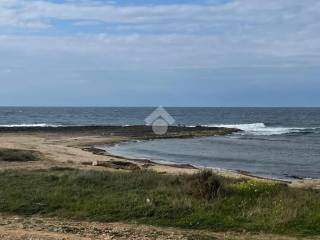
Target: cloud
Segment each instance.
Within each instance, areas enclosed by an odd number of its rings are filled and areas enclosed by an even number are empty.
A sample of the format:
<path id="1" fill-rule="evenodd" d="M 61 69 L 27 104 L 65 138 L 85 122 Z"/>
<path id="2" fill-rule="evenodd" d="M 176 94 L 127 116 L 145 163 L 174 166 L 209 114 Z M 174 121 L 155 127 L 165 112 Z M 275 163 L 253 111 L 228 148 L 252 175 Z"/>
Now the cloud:
<path id="1" fill-rule="evenodd" d="M 219 4 L 181 4 L 159 5 L 129 5 L 131 6 L 111 4 L 108 2 L 98 4 L 94 1 L 68 1 L 64 3 L 56 3 L 48 1 L 34 0 L 3 0 L 0 4 L 0 11 L 3 20 L 9 16 L 16 22 L 21 24 L 26 23 L 38 23 L 47 24 L 46 20 L 51 19 L 67 20 L 96 21 L 107 23 L 143 24 L 158 23 L 177 22 L 182 25 L 186 21 L 187 23 L 194 22 L 200 22 L 212 25 L 219 24 L 231 24 L 236 22 L 240 23 L 251 24 L 285 23 L 286 19 L 296 22 L 303 22 L 306 16 L 302 20 L 297 19 L 307 13 L 313 12 L 313 18 L 319 19 L 320 6 L 318 1 L 314 0 L 310 0 L 307 5 L 301 1 L 293 0 L 272 0 L 266 1 L 262 4 L 257 0 L 240 0 L 230 1 Z M 1 24 L 5 24 L 4 20 Z"/>
<path id="2" fill-rule="evenodd" d="M 262 67 L 319 66 L 320 62 L 320 3 L 316 0 L 309 0 L 308 3 L 297 0 L 271 0 L 262 2 L 258 0 L 242 0 L 226 1 L 218 0 L 195 4 L 188 3 L 120 5 L 116 2 L 94 1 L 65 1 L 60 3 L 41 0 L 1 0 L 0 5 L 0 30 L 4 33 L 0 38 L 0 50 L 8 55 L 33 58 L 34 63 L 47 58 L 49 63 L 53 59 L 61 58 L 60 67 L 74 65 L 78 68 L 112 68 L 117 67 L 135 69 L 144 67 L 169 69 L 249 67 L 253 68 Z"/>

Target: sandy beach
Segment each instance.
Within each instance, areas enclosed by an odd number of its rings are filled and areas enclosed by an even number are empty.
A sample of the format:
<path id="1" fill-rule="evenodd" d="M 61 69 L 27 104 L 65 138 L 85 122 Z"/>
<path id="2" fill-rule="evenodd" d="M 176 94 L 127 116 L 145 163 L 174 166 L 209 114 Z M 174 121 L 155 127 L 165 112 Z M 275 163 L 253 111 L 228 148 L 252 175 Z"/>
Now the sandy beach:
<path id="1" fill-rule="evenodd" d="M 93 146 L 105 144 L 113 144 L 126 141 L 155 139 L 160 137 L 153 134 L 151 128 L 142 126 L 133 127 L 83 127 L 61 128 L 36 128 L 0 129 L 0 148 L 31 150 L 41 154 L 41 161 L 27 162 L 12 162 L 0 161 L 0 170 L 21 170 L 25 171 L 49 169 L 56 167 L 63 168 L 74 168 L 84 170 L 111 171 L 124 171 L 151 170 L 163 174 L 190 174 L 199 172 L 201 170 L 190 165 L 169 165 L 157 163 L 148 160 L 128 159 L 111 155 Z M 62 220 L 51 218 L 36 217 L 28 218 L 9 215 L 0 215 L 0 239 L 55 239 L 163 239 L 199 239 L 191 237 L 198 231 L 188 231 L 170 228 L 157 228 L 148 226 L 124 224 L 120 223 L 108 224 Z M 184 138 L 223 135 L 238 131 L 237 129 L 214 128 L 186 128 L 172 127 L 163 138 Z M 231 232 L 219 233 L 205 232 L 198 232 L 205 235 L 210 239 L 297 239 L 289 237 L 263 234 L 237 233 Z M 294 180 L 286 183 L 293 187 L 320 189 L 320 180 Z M 245 173 L 224 170 L 215 172 L 225 177 L 236 178 L 247 178 L 260 179 Z M 158 236 L 152 238 L 152 234 Z"/>
<path id="2" fill-rule="evenodd" d="M 134 170 L 141 169 L 150 170 L 165 174 L 197 173 L 200 169 L 188 164 L 176 165 L 162 164 L 154 162 L 150 160 L 141 160 L 112 155 L 104 151 L 95 148 L 95 146 L 100 145 L 114 144 L 134 140 L 148 140 L 160 138 L 191 138 L 196 137 L 219 136 L 233 133 L 239 131 L 238 129 L 222 128 L 213 128 L 199 127 L 195 128 L 179 127 L 171 127 L 166 135 L 160 136 L 153 133 L 151 127 L 142 126 L 122 127 L 76 127 L 48 128 L 0 128 L 0 144 L 1 148 L 32 150 L 40 152 L 43 156 L 43 160 L 38 162 L 26 162 L 22 163 L 6 162 L 0 162 L 0 170 L 17 169 L 23 169 L 27 170 L 40 169 L 47 169 L 53 167 L 68 167 L 81 169 L 108 170 Z M 290 185 L 296 187 L 320 189 L 320 180 L 312 179 L 305 179 L 303 180 L 295 180 L 285 181 Z M 260 179 L 260 178 L 241 171 L 213 170 L 218 174 L 229 177 L 236 178 L 241 178 L 246 177 Z"/>
<path id="3" fill-rule="evenodd" d="M 23 169 L 27 170 L 40 169 L 45 169 L 53 167 L 67 167 L 83 169 L 106 170 L 122 170 L 143 169 L 150 170 L 166 174 L 194 173 L 201 170 L 190 165 L 173 165 L 156 163 L 150 160 L 129 159 L 119 156 L 115 156 L 94 147 L 100 145 L 114 144 L 134 140 L 148 140 L 160 138 L 185 138 L 215 136 L 230 134 L 239 130 L 236 129 L 216 128 L 194 128 L 172 127 L 166 135 L 162 136 L 155 135 L 149 127 L 141 126 L 136 126 L 132 127 L 75 127 L 53 128 L 0 128 L 0 144 L 1 148 L 32 150 L 40 152 L 43 156 L 43 160 L 39 162 L 12 163 L 4 162 L 0 162 L 0 170 L 17 169 Z M 310 179 L 304 180 L 292 180 L 287 182 L 292 186 L 320 189 L 320 180 Z M 224 176 L 236 178 L 247 177 L 260 179 L 242 171 L 215 170 L 215 172 Z"/>
<path id="4" fill-rule="evenodd" d="M 120 157 L 110 155 L 107 153 L 94 148 L 95 145 L 110 144 L 134 140 L 143 140 L 159 138 L 182 138 L 208 136 L 221 135 L 231 133 L 236 129 L 202 128 L 171 128 L 169 132 L 164 136 L 156 136 L 149 127 L 139 126 L 135 127 L 80 127 L 48 128 L 15 128 L 10 129 L 6 128 L 0 129 L 1 134 L 0 139 L 0 144 L 1 148 L 32 150 L 40 152 L 43 156 L 43 161 L 35 163 L 26 163 L 20 164 L 1 162 L 1 170 L 21 168 L 25 169 L 48 168 L 56 166 L 70 167 L 84 169 L 102 169 L 106 170 L 115 169 L 115 167 L 98 167 L 104 163 L 116 161 L 121 162 L 127 162 L 137 166 L 139 168 L 153 170 L 158 172 L 175 173 L 192 173 L 198 170 L 193 167 L 177 165 L 173 166 L 159 164 L 149 161 L 130 160 Z M 122 169 L 126 170 L 124 166 Z"/>
<path id="5" fill-rule="evenodd" d="M 320 44 L 320 2 L 316 0 L 305 1 L 293 0 L 274 1 L 244 0 L 131 0 L 0 0 L 0 150 L 0 240 L 226 240 L 267 240 L 320 239 Z"/>

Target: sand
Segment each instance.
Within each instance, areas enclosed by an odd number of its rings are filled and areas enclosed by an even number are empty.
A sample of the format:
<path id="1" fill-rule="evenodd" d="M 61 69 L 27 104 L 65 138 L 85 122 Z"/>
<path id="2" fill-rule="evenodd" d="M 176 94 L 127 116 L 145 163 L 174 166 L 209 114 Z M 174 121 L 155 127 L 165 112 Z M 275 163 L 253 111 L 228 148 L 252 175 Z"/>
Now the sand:
<path id="1" fill-rule="evenodd" d="M 150 139 L 159 137 L 154 135 L 144 127 L 123 128 L 119 128 L 85 129 L 81 128 L 75 129 L 10 129 L 0 130 L 0 148 L 32 150 L 40 152 L 44 158 L 40 161 L 19 163 L 9 162 L 0 162 L 0 171 L 20 169 L 26 170 L 45 169 L 53 167 L 67 167 L 87 170 L 110 171 L 130 171 L 138 169 L 148 169 L 164 174 L 192 174 L 201 170 L 188 165 L 179 165 L 173 166 L 160 164 L 150 161 L 142 161 L 114 156 L 102 151 L 97 150 L 92 146 L 102 144 L 110 144 L 137 139 Z M 149 226 L 118 223 L 105 224 L 88 222 L 77 222 L 60 219 L 36 217 L 28 218 L 0 215 L 0 239 L 9 240 L 42 239 L 46 240 L 69 239 L 75 240 L 94 239 L 192 239 L 194 234 L 206 234 L 211 239 L 296 239 L 294 238 L 262 234 L 236 233 L 231 232 L 221 233 L 185 231 L 169 228 L 157 228 Z M 176 137 L 182 138 L 221 135 L 230 133 L 230 130 L 218 129 L 184 129 L 174 128 L 168 133 L 167 138 Z M 320 180 L 295 180 L 287 184 L 293 187 L 310 188 L 320 189 Z M 216 171 L 220 175 L 236 178 L 254 178 L 254 177 L 232 171 Z"/>
<path id="2" fill-rule="evenodd" d="M 94 148 L 95 145 L 112 144 L 127 141 L 141 139 L 168 138 L 176 137 L 181 138 L 222 135 L 228 134 L 239 130 L 234 129 L 214 128 L 182 128 L 176 127 L 169 129 L 168 135 L 162 136 L 153 135 L 152 129 L 144 126 L 134 126 L 132 127 L 85 127 L 63 128 L 24 128 L 0 129 L 0 148 L 32 150 L 39 151 L 44 156 L 42 161 L 18 163 L 10 162 L 0 162 L 0 170 L 13 169 L 23 169 L 27 170 L 40 169 L 47 169 L 53 167 L 68 167 L 75 168 L 106 171 L 144 169 L 151 170 L 165 174 L 180 174 L 184 173 L 191 174 L 201 170 L 189 165 L 167 165 L 149 161 L 142 161 L 135 159 L 129 159 L 112 155 Z M 310 179 L 303 180 L 293 180 L 289 182 L 290 186 L 306 188 L 311 188 L 320 189 L 320 180 Z M 213 170 L 218 174 L 229 177 L 238 178 L 259 178 L 239 171 L 219 170 Z"/>

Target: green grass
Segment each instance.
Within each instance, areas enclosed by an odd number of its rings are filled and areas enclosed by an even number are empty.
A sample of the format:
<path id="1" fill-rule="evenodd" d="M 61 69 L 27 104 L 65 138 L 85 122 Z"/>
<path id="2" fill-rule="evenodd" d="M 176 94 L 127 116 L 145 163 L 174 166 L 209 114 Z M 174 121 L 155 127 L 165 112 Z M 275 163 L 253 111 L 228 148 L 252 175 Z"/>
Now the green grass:
<path id="1" fill-rule="evenodd" d="M 38 153 L 34 151 L 27 150 L 9 149 L 0 148 L 0 161 L 13 162 L 20 162 L 35 161 L 39 160 L 39 153 Z"/>
<path id="2" fill-rule="evenodd" d="M 0 212 L 26 215 L 39 214 L 77 219 L 82 219 L 106 222 L 114 221 L 135 222 L 155 225 L 177 227 L 192 229 L 205 229 L 217 231 L 233 230 L 238 231 L 244 230 L 248 231 L 297 235 L 313 235 L 320 234 L 320 193 L 314 190 L 293 189 L 281 184 L 250 180 L 233 180 L 219 177 L 207 171 L 196 175 L 167 176 L 151 172 L 134 172 L 130 173 L 85 171 L 55 168 L 47 171 L 19 172 L 4 172 L 0 174 Z"/>

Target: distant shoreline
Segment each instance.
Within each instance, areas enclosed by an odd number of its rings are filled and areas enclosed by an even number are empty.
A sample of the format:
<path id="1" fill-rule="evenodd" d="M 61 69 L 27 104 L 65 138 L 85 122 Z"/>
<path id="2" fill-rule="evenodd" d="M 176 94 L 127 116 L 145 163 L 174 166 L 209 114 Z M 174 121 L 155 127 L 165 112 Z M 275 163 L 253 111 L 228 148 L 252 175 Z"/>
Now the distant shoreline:
<path id="1" fill-rule="evenodd" d="M 135 169 L 145 169 L 167 174 L 196 173 L 199 169 L 189 164 L 164 164 L 149 160 L 132 159 L 113 155 L 98 149 L 94 147 L 98 145 L 113 144 L 135 140 L 145 140 L 175 138 L 190 138 L 228 135 L 240 131 L 239 129 L 212 127 L 188 127 L 170 126 L 167 135 L 155 135 L 150 126 L 76 126 L 72 127 L 29 127 L 7 128 L 0 128 L 0 148 L 35 150 L 40 152 L 47 156 L 45 160 L 40 162 L 19 164 L 10 163 L 0 163 L 0 170 L 7 169 L 27 169 L 49 168 L 57 166 L 92 170 L 115 169 L 122 169 L 126 170 Z M 226 170 L 214 170 L 217 174 L 233 178 L 241 178 L 246 177 L 258 179 L 264 179 L 277 181 L 277 179 L 255 176 L 247 172 Z M 320 182 L 315 179 L 292 179 L 292 184 L 302 187 L 308 186 L 319 188 Z"/>

